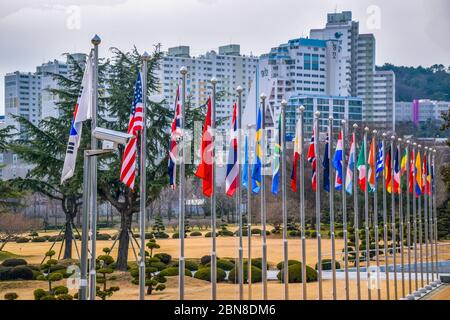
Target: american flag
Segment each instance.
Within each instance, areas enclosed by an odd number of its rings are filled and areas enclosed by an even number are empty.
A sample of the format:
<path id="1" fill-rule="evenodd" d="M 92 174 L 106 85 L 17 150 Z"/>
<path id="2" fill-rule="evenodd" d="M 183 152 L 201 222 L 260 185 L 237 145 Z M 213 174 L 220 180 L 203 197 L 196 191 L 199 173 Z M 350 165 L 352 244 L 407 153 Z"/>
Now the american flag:
<path id="1" fill-rule="evenodd" d="M 131 107 L 129 124 L 128 125 L 128 133 L 134 135 L 135 137 L 129 140 L 125 148 L 125 149 L 122 161 L 120 181 L 129 187 L 129 188 L 134 189 L 135 178 L 136 174 L 136 163 L 137 141 L 138 132 L 142 131 L 143 127 L 143 111 L 142 88 L 142 81 L 141 74 L 139 73 L 136 81 L 134 95 L 133 103 Z"/>
<path id="2" fill-rule="evenodd" d="M 171 128 L 171 132 L 169 149 L 168 170 L 170 182 L 170 187 L 174 190 L 176 187 L 176 167 L 178 155 L 178 141 L 181 136 L 181 129 L 180 125 L 181 117 L 179 99 L 179 87 L 177 87 L 175 103 L 174 109 L 175 113 Z"/>
<path id="3" fill-rule="evenodd" d="M 311 138 L 311 139 L 307 156 L 309 162 L 311 163 L 312 167 L 312 187 L 315 192 L 317 187 L 316 174 L 316 163 L 315 144 L 315 133 L 313 130 L 313 134 Z"/>

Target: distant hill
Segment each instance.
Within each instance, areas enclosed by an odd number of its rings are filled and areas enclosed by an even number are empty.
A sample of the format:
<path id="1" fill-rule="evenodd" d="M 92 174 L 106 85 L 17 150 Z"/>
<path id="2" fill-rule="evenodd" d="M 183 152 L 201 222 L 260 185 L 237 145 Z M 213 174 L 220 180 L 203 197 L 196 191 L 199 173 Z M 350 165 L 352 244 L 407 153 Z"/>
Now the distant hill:
<path id="1" fill-rule="evenodd" d="M 413 67 L 397 66 L 390 64 L 386 64 L 380 67 L 376 67 L 377 70 L 393 70 L 396 76 L 396 101 L 411 101 L 414 99 L 426 99 L 450 101 L 450 65 L 446 70 L 446 67 L 442 65 L 434 65 L 428 68 L 421 67 Z"/>

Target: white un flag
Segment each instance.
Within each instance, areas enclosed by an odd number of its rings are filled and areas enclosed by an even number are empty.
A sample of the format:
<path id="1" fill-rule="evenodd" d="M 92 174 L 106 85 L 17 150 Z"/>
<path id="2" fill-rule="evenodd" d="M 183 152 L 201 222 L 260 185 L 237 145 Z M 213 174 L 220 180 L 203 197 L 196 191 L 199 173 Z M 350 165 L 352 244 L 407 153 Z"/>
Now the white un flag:
<path id="1" fill-rule="evenodd" d="M 78 149 L 80 144 L 82 129 L 82 122 L 91 118 L 92 108 L 92 96 L 93 90 L 92 86 L 93 66 L 93 59 L 91 55 L 88 58 L 82 81 L 79 96 L 75 108 L 67 149 L 61 179 L 61 184 L 68 179 L 70 179 L 74 174 Z"/>

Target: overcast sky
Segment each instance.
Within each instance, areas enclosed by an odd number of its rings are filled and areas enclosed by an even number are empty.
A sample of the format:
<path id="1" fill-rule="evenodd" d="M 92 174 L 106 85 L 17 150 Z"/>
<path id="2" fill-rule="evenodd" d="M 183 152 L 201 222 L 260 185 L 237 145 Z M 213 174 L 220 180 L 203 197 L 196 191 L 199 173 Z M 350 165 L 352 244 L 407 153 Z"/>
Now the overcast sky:
<path id="1" fill-rule="evenodd" d="M 61 54 L 67 52 L 88 52 L 92 36 L 97 32 L 103 40 L 100 51 L 100 56 L 109 56 L 109 48 L 115 46 L 125 50 L 135 45 L 141 50 L 152 50 L 152 45 L 161 42 L 163 50 L 175 45 L 189 45 L 194 55 L 216 48 L 220 45 L 234 43 L 241 44 L 241 53 L 258 55 L 267 52 L 270 48 L 293 38 L 308 36 L 310 28 L 324 28 L 327 12 L 352 10 L 354 20 L 360 21 L 360 32 L 370 32 L 375 34 L 377 43 L 376 61 L 378 65 L 388 62 L 398 65 L 428 66 L 437 63 L 450 65 L 450 0 L 160 0 L 0 0 L 0 114 L 4 114 L 4 75 L 8 72 L 19 71 L 34 71 L 37 65 L 52 59 L 62 59 Z"/>

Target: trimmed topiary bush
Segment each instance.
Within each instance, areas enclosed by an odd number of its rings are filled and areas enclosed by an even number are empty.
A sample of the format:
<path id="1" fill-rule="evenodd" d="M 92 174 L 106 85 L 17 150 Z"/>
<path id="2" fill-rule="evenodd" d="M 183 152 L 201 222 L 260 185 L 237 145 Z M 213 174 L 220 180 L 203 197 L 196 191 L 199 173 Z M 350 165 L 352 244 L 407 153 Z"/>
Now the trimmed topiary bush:
<path id="1" fill-rule="evenodd" d="M 5 300 L 16 300 L 18 297 L 17 293 L 13 292 L 9 292 L 5 294 L 4 297 Z"/>
<path id="2" fill-rule="evenodd" d="M 11 267 L 6 267 L 0 266 L 0 281 L 10 280 L 9 279 L 9 272 L 11 269 Z"/>
<path id="3" fill-rule="evenodd" d="M 31 240 L 29 238 L 25 237 L 20 237 L 16 239 L 15 242 L 18 243 L 27 243 Z"/>
<path id="4" fill-rule="evenodd" d="M 218 235 L 220 236 L 229 237 L 233 236 L 234 234 L 232 231 L 228 230 L 224 229 L 226 230 L 222 230 L 218 231 Z"/>
<path id="5" fill-rule="evenodd" d="M 104 241 L 112 239 L 110 238 L 112 237 L 108 234 L 97 234 L 97 235 L 96 239 L 98 240 L 102 240 Z"/>
<path id="6" fill-rule="evenodd" d="M 67 287 L 60 285 L 62 286 L 57 286 L 53 288 L 53 291 L 55 295 L 69 294 L 67 293 L 69 292 Z"/>
<path id="7" fill-rule="evenodd" d="M 332 270 L 332 263 L 331 259 L 323 259 L 322 262 L 322 270 Z M 340 269 L 341 267 L 339 262 L 337 261 L 335 261 L 335 267 L 336 269 Z M 318 263 L 316 263 L 315 266 L 315 270 L 318 270 Z"/>
<path id="8" fill-rule="evenodd" d="M 262 271 L 259 267 L 252 266 L 251 273 L 252 283 L 256 283 L 261 282 L 262 278 Z M 228 277 L 228 281 L 233 283 L 237 283 L 238 279 L 237 273 L 238 267 L 236 267 L 231 270 Z M 247 264 L 244 264 L 244 282 L 248 282 L 248 269 Z"/>
<path id="9" fill-rule="evenodd" d="M 185 268 L 191 271 L 195 271 L 199 269 L 199 264 L 196 262 L 192 260 L 185 260 Z M 179 265 L 177 261 L 174 265 L 176 267 L 180 266 Z"/>
<path id="10" fill-rule="evenodd" d="M 289 283 L 301 283 L 302 281 L 302 265 L 301 263 L 297 263 L 292 265 L 288 267 Z M 306 266 L 306 277 L 307 277 L 306 281 L 308 282 L 312 282 L 317 281 L 317 277 L 318 277 L 316 270 L 315 270 L 308 266 Z M 283 281 L 283 273 L 281 270 L 276 277 L 281 281 Z"/>
<path id="11" fill-rule="evenodd" d="M 207 232 L 205 235 L 205 237 L 209 238 L 212 237 L 212 232 Z M 218 236 L 218 234 L 216 231 L 216 236 Z"/>
<path id="12" fill-rule="evenodd" d="M 13 267 L 18 266 L 27 265 L 27 261 L 23 259 L 13 258 L 9 259 L 7 259 L 2 262 L 2 266 L 7 267 Z"/>
<path id="13" fill-rule="evenodd" d="M 15 266 L 17 267 L 13 267 L 9 272 L 9 279 L 14 280 L 19 280 L 17 279 L 26 280 L 33 280 L 33 271 L 29 268 L 25 266 Z"/>
<path id="14" fill-rule="evenodd" d="M 47 238 L 45 237 L 36 237 L 32 239 L 31 242 L 35 243 L 39 243 L 46 242 L 47 240 Z"/>
<path id="15" fill-rule="evenodd" d="M 195 237 L 202 236 L 202 233 L 198 231 L 194 231 L 190 233 L 191 238 L 192 237 Z"/>
<path id="16" fill-rule="evenodd" d="M 177 276 L 179 275 L 179 268 L 177 267 L 170 267 L 161 271 L 159 274 L 160 275 L 164 277 Z M 190 270 L 186 269 L 185 270 L 185 276 L 189 276 L 192 277 L 192 274 Z"/>
<path id="17" fill-rule="evenodd" d="M 211 269 L 210 267 L 207 267 L 199 269 L 196 273 L 195 272 L 194 278 L 201 280 L 207 281 L 211 281 Z M 222 282 L 225 280 L 226 276 L 226 275 L 225 271 L 219 268 L 217 268 L 217 273 L 216 271 L 217 277 L 216 276 L 217 282 Z"/>
<path id="18" fill-rule="evenodd" d="M 58 242 L 62 241 L 64 237 L 63 235 L 58 235 L 60 236 L 52 236 L 48 238 L 48 241 L 51 242 Z"/>
<path id="19" fill-rule="evenodd" d="M 41 289 L 35 289 L 33 293 L 35 301 L 36 300 L 41 300 L 43 297 L 47 295 L 47 292 L 45 290 Z"/>
<path id="20" fill-rule="evenodd" d="M 158 253 L 153 256 L 157 258 L 160 260 L 160 261 L 166 264 L 169 264 L 171 261 L 172 260 L 172 256 L 166 253 Z"/>
<path id="21" fill-rule="evenodd" d="M 202 265 L 206 265 L 206 264 L 210 263 L 211 259 L 211 256 L 210 255 L 206 255 L 206 256 L 201 257 L 200 262 Z"/>
<path id="22" fill-rule="evenodd" d="M 228 271 L 232 270 L 235 266 L 233 262 L 229 260 L 228 260 L 221 259 L 217 260 L 217 268 L 219 268 L 223 270 Z"/>
<path id="23" fill-rule="evenodd" d="M 288 260 L 288 266 L 295 265 L 293 264 L 298 264 L 300 263 L 301 265 L 301 262 L 297 260 Z M 282 261 L 278 263 L 276 267 L 277 267 L 278 270 L 282 270 L 284 265 L 284 261 Z"/>

